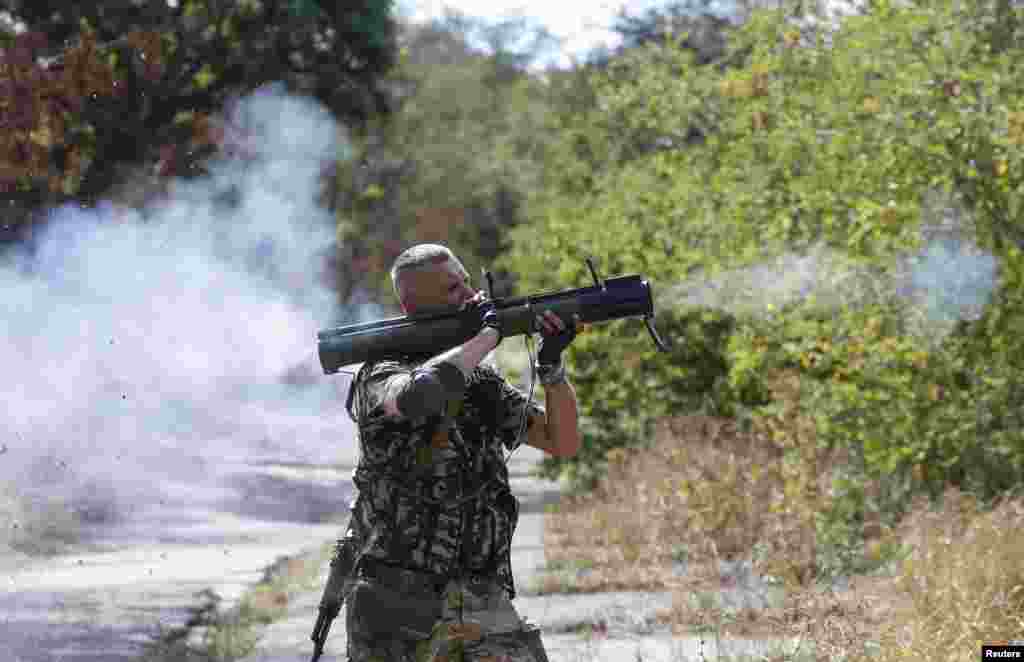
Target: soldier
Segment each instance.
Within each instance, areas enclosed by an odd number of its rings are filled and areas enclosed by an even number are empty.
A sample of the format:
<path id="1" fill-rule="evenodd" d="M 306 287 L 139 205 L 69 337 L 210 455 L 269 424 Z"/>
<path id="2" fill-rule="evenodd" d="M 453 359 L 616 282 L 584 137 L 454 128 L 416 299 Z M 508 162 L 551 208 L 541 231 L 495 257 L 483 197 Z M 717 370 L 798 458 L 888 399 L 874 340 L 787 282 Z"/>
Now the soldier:
<path id="1" fill-rule="evenodd" d="M 560 355 L 576 336 L 578 318 L 567 324 L 550 310 L 537 315 L 536 328 L 542 333 L 536 373 L 546 392 L 546 408 L 531 403 L 483 360 L 503 339 L 494 304 L 472 289 L 467 271 L 448 247 L 420 243 L 399 255 L 390 271 L 395 292 L 407 316 L 458 309 L 471 330 L 480 330 L 462 345 L 434 356 L 406 355 L 364 364 L 350 388 L 348 409 L 358 426 L 361 455 L 353 480 L 359 490 L 345 538 L 338 543 L 359 551 L 348 593 L 346 620 L 350 662 L 548 662 L 537 628 L 522 621 L 511 601 L 515 595 L 510 559 L 511 542 L 518 516 L 518 502 L 510 491 L 505 451 L 514 451 L 524 424 L 523 442 L 559 457 L 572 457 L 580 446 L 575 393 L 566 378 Z"/>

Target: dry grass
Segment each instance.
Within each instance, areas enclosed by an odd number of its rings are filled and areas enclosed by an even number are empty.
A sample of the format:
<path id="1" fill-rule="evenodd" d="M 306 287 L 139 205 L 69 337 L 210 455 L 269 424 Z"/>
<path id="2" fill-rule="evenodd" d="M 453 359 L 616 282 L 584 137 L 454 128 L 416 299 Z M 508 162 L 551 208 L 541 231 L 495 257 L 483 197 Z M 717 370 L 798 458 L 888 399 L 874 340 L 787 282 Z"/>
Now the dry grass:
<path id="1" fill-rule="evenodd" d="M 1024 633 L 1024 525 L 1024 499 L 1004 499 L 984 512 L 975 498 L 951 489 L 945 495 L 941 509 L 928 509 L 921 502 L 900 526 L 900 536 L 912 544 L 913 553 L 903 564 L 896 585 L 907 603 L 881 632 L 882 661 L 886 662 L 900 660 L 939 659 L 956 662 L 978 659 L 982 642 L 1018 638 Z"/>
<path id="2" fill-rule="evenodd" d="M 66 500 L 59 497 L 38 497 L 31 500 L 11 485 L 0 486 L 0 553 L 16 552 L 30 557 L 49 556 L 61 553 L 82 539 L 82 518 Z"/>
<path id="3" fill-rule="evenodd" d="M 753 637 L 805 636 L 817 651 L 836 650 L 861 642 L 888 617 L 882 597 L 891 591 L 891 578 L 858 578 L 842 595 L 813 586 L 816 552 L 812 513 L 800 510 L 786 495 L 787 469 L 783 460 L 783 447 L 759 432 L 742 432 L 734 421 L 691 415 L 661 422 L 653 448 L 642 450 L 617 450 L 609 456 L 609 474 L 591 494 L 567 498 L 546 518 L 545 547 L 549 562 L 563 567 L 543 588 L 556 591 L 568 584 L 576 591 L 636 590 L 670 590 L 674 592 L 673 608 L 659 617 L 681 634 L 710 629 L 722 636 Z M 755 607 L 728 606 L 712 597 L 733 585 L 732 578 L 721 574 L 722 562 L 753 558 L 754 573 L 772 578 L 779 587 L 776 597 Z M 579 567 L 574 582 L 565 582 L 565 568 Z M 686 573 L 677 572 L 685 558 Z M 832 457 L 822 467 L 840 461 Z"/>
<path id="4" fill-rule="evenodd" d="M 830 471 L 843 458 L 814 456 L 809 459 L 819 481 L 791 490 L 801 474 L 783 461 L 783 444 L 770 441 L 770 433 L 740 431 L 734 422 L 699 415 L 663 421 L 652 449 L 616 451 L 609 456 L 609 474 L 591 494 L 567 498 L 546 517 L 545 546 L 549 562 L 558 569 L 541 587 L 543 591 L 672 590 L 675 606 L 659 617 L 683 635 L 699 629 L 723 636 L 804 638 L 814 659 L 868 659 L 884 660 L 976 660 L 983 641 L 1013 638 L 1024 632 L 1024 537 L 1024 500 L 1006 501 L 987 513 L 971 497 L 950 490 L 937 510 L 921 498 L 895 530 L 887 530 L 871 517 L 863 527 L 866 555 L 876 554 L 880 543 L 903 545 L 912 552 L 902 563 L 893 561 L 874 573 L 852 577 L 840 591 L 813 582 L 817 550 L 813 529 L 812 497 L 827 502 Z M 721 561 L 753 557 L 755 574 L 775 578 L 782 597 L 757 607 L 730 608 L 710 598 L 729 585 L 729 577 L 720 575 Z M 687 572 L 675 571 L 685 557 Z"/>
<path id="5" fill-rule="evenodd" d="M 733 421 L 693 415 L 663 421 L 658 427 L 654 447 L 642 450 L 617 449 L 609 454 L 608 474 L 591 494 L 566 498 L 546 520 L 545 542 L 550 561 L 568 563 L 585 559 L 593 568 L 579 581 L 579 591 L 662 588 L 680 582 L 671 567 L 685 556 L 689 568 L 688 577 L 710 579 L 717 575 L 718 561 L 748 557 L 758 542 L 769 546 L 761 551 L 765 559 L 759 569 L 766 574 L 806 583 L 813 561 L 813 530 L 808 530 L 803 514 L 785 506 L 782 449 L 757 432 L 741 432 Z M 788 559 L 785 564 L 773 563 L 771 559 Z"/>
<path id="6" fill-rule="evenodd" d="M 745 430 L 734 420 L 697 415 L 669 418 L 658 423 L 651 449 L 615 449 L 608 454 L 608 474 L 592 493 L 567 499 L 545 524 L 554 562 L 589 561 L 594 569 L 579 582 L 579 590 L 604 590 L 672 585 L 678 582 L 671 564 L 685 555 L 690 567 L 689 578 L 717 579 L 719 561 L 754 558 L 759 573 L 792 587 L 809 587 L 820 573 L 824 563 L 816 532 L 816 517 L 831 504 L 833 473 L 849 461 L 844 450 L 826 452 L 819 449 L 811 417 L 799 407 L 799 378 L 782 371 L 770 383 L 779 407 L 775 414 L 762 416 Z M 889 534 L 870 513 L 862 533 L 867 540 L 886 540 Z M 877 486 L 868 485 L 869 494 L 877 491 Z"/>
<path id="7" fill-rule="evenodd" d="M 282 557 L 266 569 L 260 582 L 244 594 L 236 606 L 226 610 L 219 607 L 220 597 L 210 592 L 204 592 L 204 601 L 192 610 L 192 616 L 184 627 L 160 630 L 151 642 L 147 644 L 139 662 L 224 662 L 243 658 L 253 653 L 259 641 L 261 628 L 285 616 L 290 603 L 296 595 L 318 589 L 321 569 L 329 561 L 334 545 L 327 543 L 316 550 L 293 557 Z"/>

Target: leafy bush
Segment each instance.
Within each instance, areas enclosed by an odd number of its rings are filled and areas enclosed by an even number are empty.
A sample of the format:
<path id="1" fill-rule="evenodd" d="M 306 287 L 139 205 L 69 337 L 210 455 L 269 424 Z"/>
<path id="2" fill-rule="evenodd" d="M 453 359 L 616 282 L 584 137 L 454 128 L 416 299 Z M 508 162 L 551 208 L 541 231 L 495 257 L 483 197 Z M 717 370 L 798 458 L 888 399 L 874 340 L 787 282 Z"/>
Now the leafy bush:
<path id="1" fill-rule="evenodd" d="M 581 431 L 587 442 L 575 458 L 545 458 L 541 470 L 548 478 L 563 473 L 573 488 L 589 488 L 603 471 L 607 451 L 616 447 L 649 445 L 655 421 L 674 413 L 706 410 L 715 406 L 713 394 L 726 375 L 725 345 L 734 324 L 730 316 L 712 311 L 690 311 L 668 310 L 656 318 L 659 334 L 672 345 L 672 352 L 665 354 L 657 350 L 644 327 L 636 321 L 618 322 L 592 327 L 571 345 L 568 360 L 577 396 L 582 408 Z"/>

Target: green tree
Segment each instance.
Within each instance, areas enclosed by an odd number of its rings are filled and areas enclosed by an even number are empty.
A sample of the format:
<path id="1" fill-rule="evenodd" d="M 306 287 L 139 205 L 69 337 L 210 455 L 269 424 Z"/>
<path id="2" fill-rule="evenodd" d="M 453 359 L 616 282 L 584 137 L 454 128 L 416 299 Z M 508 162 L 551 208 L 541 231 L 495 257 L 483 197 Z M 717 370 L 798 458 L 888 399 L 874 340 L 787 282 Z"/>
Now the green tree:
<path id="1" fill-rule="evenodd" d="M 683 2 L 674 2 L 662 7 L 649 8 L 640 16 L 631 14 L 623 7 L 618 13 L 612 28 L 622 38 L 622 45 L 613 51 L 618 55 L 648 44 L 663 45 L 677 39 L 683 47 L 695 51 L 698 64 L 706 64 L 720 59 L 725 53 L 725 38 L 730 19 L 722 13 L 711 0 L 687 0 Z"/>
<path id="2" fill-rule="evenodd" d="M 232 100 L 268 82 L 284 81 L 290 90 L 315 96 L 343 121 L 355 124 L 389 111 L 389 95 L 377 85 L 397 58 L 390 2 L 372 1 L 337 3 L 302 0 L 243 1 L 203 0 L 139 3 L 126 0 L 93 0 L 70 3 L 45 0 L 11 1 L 0 4 L 8 25 L 2 39 L 4 65 L 0 74 L 0 113 L 5 129 L 0 145 L 0 183 L 25 214 L 13 221 L 37 208 L 73 201 L 88 205 L 107 193 L 123 169 L 156 163 L 161 173 L 187 176 L 224 138 L 210 118 Z"/>
<path id="3" fill-rule="evenodd" d="M 393 301 L 386 270 L 393 258 L 408 245 L 421 241 L 440 241 L 449 245 L 464 258 L 474 277 L 503 251 L 505 232 L 520 221 L 523 201 L 530 190 L 537 188 L 550 135 L 543 130 L 549 96 L 541 81 L 528 71 L 530 64 L 543 54 L 553 38 L 543 29 L 515 20 L 492 24 L 452 11 L 444 19 L 424 25 L 405 25 L 401 34 L 403 60 L 388 81 L 397 91 L 397 113 L 372 123 L 356 136 L 357 151 L 364 162 L 343 172 L 344 203 L 340 231 L 351 253 L 353 287 L 368 290 L 372 300 Z M 495 286 L 499 291 L 509 289 L 511 274 L 497 272 Z"/>
<path id="4" fill-rule="evenodd" d="M 1007 3 L 873 3 L 864 14 L 847 17 L 835 30 L 808 29 L 802 17 L 783 10 L 758 10 L 729 36 L 726 55 L 739 65 L 728 68 L 701 66 L 680 40 L 631 50 L 593 77 L 597 100 L 589 111 L 561 118 L 545 188 L 535 196 L 528 223 L 514 230 L 508 268 L 523 275 L 523 292 L 586 281 L 581 255 L 596 255 L 607 274 L 640 272 L 666 287 L 749 267 L 787 253 L 823 248 L 836 258 L 838 276 L 863 275 L 841 286 L 842 306 L 803 297 L 770 315 L 741 314 L 724 347 L 698 342 L 722 321 L 718 312 L 705 309 L 709 321 L 694 329 L 694 317 L 666 309 L 667 333 L 728 358 L 722 374 L 708 373 L 705 407 L 721 413 L 755 415 L 770 405 L 766 380 L 777 370 L 796 370 L 801 376 L 803 405 L 815 413 L 818 443 L 825 447 L 842 446 L 861 456 L 866 474 L 939 485 L 949 480 L 991 493 L 1018 483 L 1024 460 L 1016 382 L 1022 356 L 1019 335 L 1012 332 L 1021 315 L 1020 217 L 1024 90 L 1014 69 L 1021 56 L 1020 10 Z M 693 411 L 693 395 L 671 387 L 671 373 L 682 365 L 675 358 L 645 363 L 645 371 L 623 369 L 639 345 L 624 341 L 621 323 L 598 328 L 570 350 L 586 418 L 612 428 L 586 438 L 587 446 L 644 443 L 649 423 L 664 411 Z M 999 282 L 980 319 L 962 322 L 948 335 L 917 313 L 890 287 L 901 261 L 927 246 L 935 214 L 960 210 L 962 239 L 990 252 L 999 265 Z M 699 143 L 618 160 L 631 143 L 631 131 L 682 136 L 696 126 L 706 138 Z M 599 447 L 574 460 L 550 461 L 553 470 L 600 462 Z"/>

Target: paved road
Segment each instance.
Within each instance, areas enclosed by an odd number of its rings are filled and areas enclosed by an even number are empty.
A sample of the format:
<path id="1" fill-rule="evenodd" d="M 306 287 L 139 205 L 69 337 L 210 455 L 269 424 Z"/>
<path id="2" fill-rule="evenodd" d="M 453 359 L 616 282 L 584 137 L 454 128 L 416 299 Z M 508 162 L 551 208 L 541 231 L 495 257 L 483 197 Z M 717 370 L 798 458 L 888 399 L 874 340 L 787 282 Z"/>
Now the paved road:
<path id="1" fill-rule="evenodd" d="M 226 608 L 263 577 L 265 569 L 280 557 L 311 551 L 337 538 L 344 523 L 351 465 L 325 467 L 266 463 L 235 468 L 223 481 L 238 495 L 212 509 L 177 514 L 177 521 L 153 517 L 159 536 L 143 543 L 124 538 L 50 559 L 32 561 L 0 559 L 0 651 L 0 662 L 125 662 L 135 659 L 159 623 L 166 628 L 182 626 L 204 590 L 214 590 Z M 513 568 L 521 595 L 515 601 L 522 616 L 542 627 L 551 662 L 636 659 L 638 652 L 647 661 L 700 659 L 700 643 L 694 639 L 674 639 L 647 623 L 657 609 L 672 605 L 669 593 L 623 593 L 540 596 L 527 595 L 531 577 L 544 565 L 543 508 L 558 498 L 557 484 L 529 478 L 530 468 L 542 457 L 540 452 L 524 446 L 513 456 L 510 471 L 514 491 L 521 502 L 521 516 L 513 547 Z M 319 588 L 290 601 L 286 617 L 263 630 L 258 650 L 244 662 L 280 662 L 309 659 L 313 648 L 309 639 L 320 595 Z M 344 613 L 332 629 L 323 660 L 344 660 Z M 609 623 L 609 638 L 591 643 L 572 631 L 581 623 L 602 621 Z M 764 642 L 732 642 L 727 652 L 764 651 Z M 704 650 L 707 659 L 714 659 L 711 643 Z M 321 570 L 320 587 L 326 579 L 327 564 Z"/>
<path id="2" fill-rule="evenodd" d="M 672 606 L 672 595 L 667 592 L 628 592 L 574 595 L 531 595 L 528 590 L 532 579 L 544 565 L 543 516 L 544 505 L 558 501 L 558 484 L 531 478 L 528 471 L 542 458 L 542 452 L 523 446 L 512 458 L 510 472 L 513 490 L 521 503 L 521 515 L 513 542 L 512 563 L 519 595 L 514 602 L 521 616 L 541 627 L 550 662 L 618 662 L 641 659 L 647 662 L 682 662 L 688 660 L 715 660 L 720 656 L 765 655 L 776 643 L 756 640 L 731 640 L 718 647 L 714 641 L 690 637 L 673 637 L 668 631 L 653 624 L 655 612 Z M 290 603 L 286 616 L 265 629 L 256 651 L 242 662 L 305 662 L 310 659 L 313 647 L 309 638 L 321 593 L 317 590 L 300 596 Z M 345 661 L 344 610 L 334 622 L 321 661 Z M 608 636 L 602 639 L 590 639 L 578 633 L 580 624 L 601 622 L 608 624 Z M 321 572 L 320 586 L 326 582 L 328 570 L 326 563 Z"/>
<path id="3" fill-rule="evenodd" d="M 280 557 L 297 555 L 336 538 L 344 519 L 350 467 L 321 468 L 265 464 L 236 468 L 226 480 L 238 497 L 220 502 L 218 507 L 187 512 L 139 514 L 140 520 L 154 522 L 150 530 L 124 532 L 50 559 L 5 558 L 0 563 L 0 657 L 3 662 L 50 662 L 56 660 L 83 662 L 118 662 L 136 659 L 142 644 L 159 628 L 181 627 L 189 617 L 189 608 L 200 604 L 202 591 L 213 591 L 227 607 L 263 577 L 264 570 Z"/>

